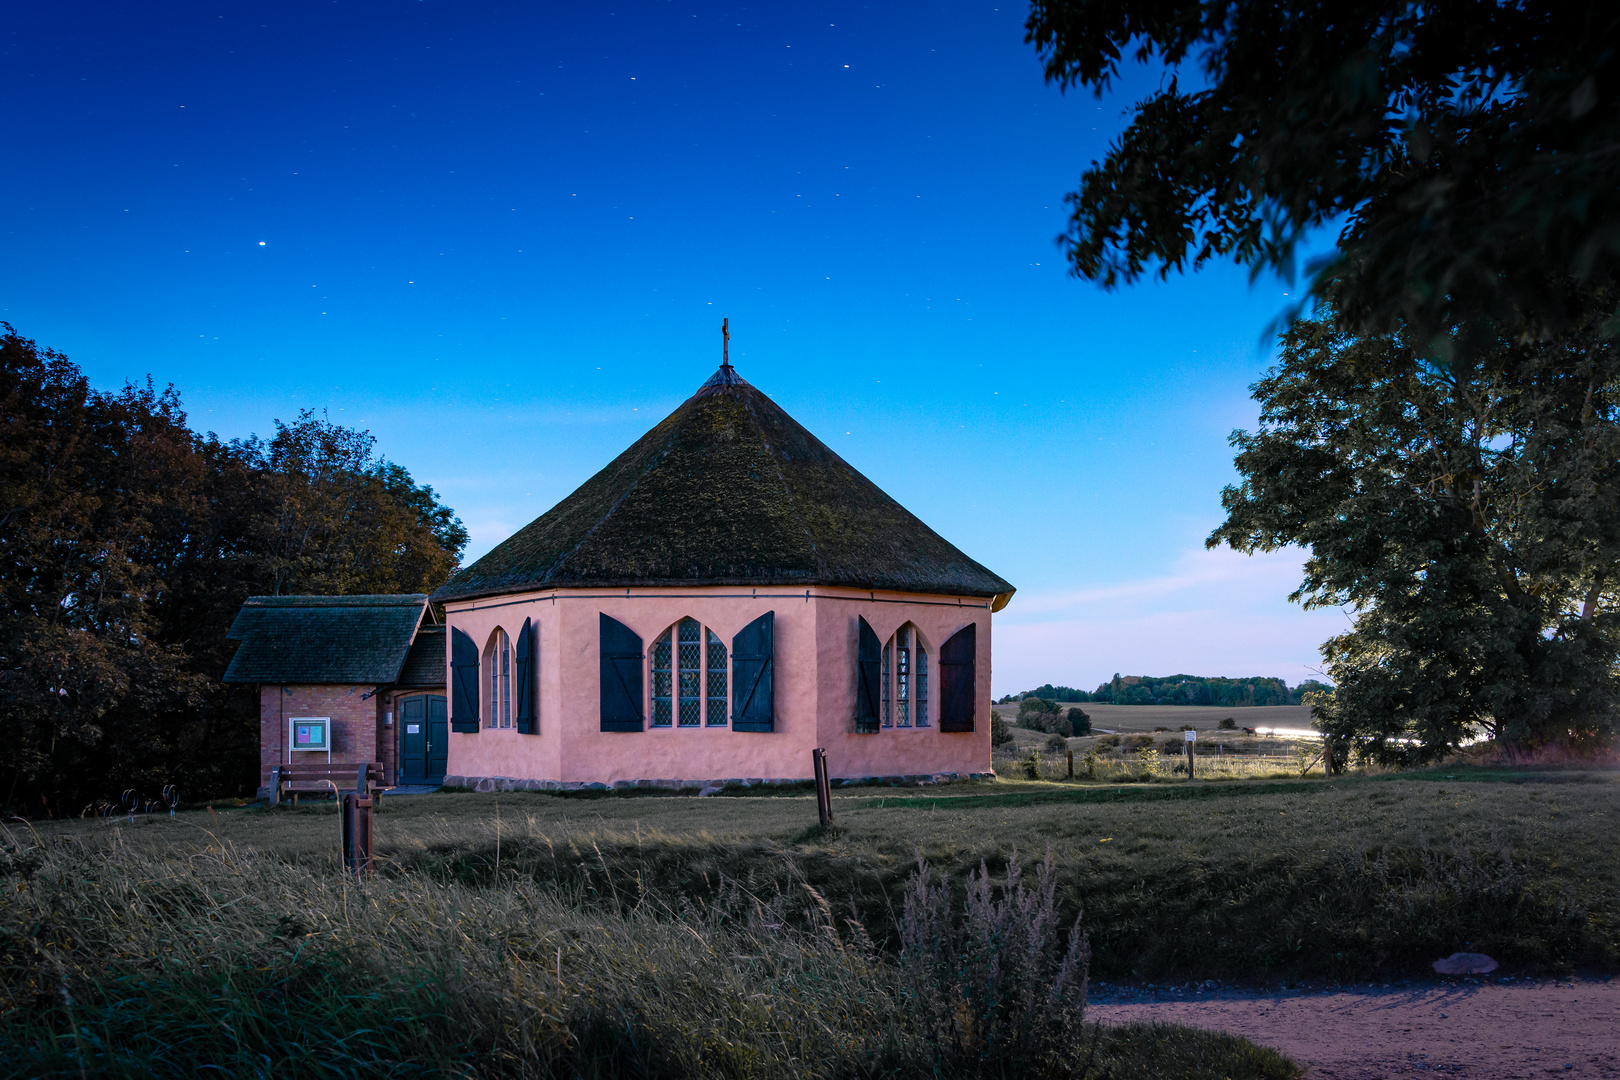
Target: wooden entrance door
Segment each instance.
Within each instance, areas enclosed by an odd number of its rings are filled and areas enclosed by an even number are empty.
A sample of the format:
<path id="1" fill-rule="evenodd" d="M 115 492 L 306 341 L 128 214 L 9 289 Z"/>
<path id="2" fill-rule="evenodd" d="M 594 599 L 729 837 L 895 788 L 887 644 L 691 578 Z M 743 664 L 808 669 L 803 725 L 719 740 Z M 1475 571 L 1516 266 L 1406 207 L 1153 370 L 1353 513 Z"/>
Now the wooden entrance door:
<path id="1" fill-rule="evenodd" d="M 427 727 L 428 737 L 426 751 L 425 783 L 442 784 L 445 778 L 447 765 L 448 733 L 448 719 L 447 698 L 442 695 L 428 695 L 426 699 L 427 707 Z"/>
<path id="2" fill-rule="evenodd" d="M 443 695 L 421 695 L 403 699 L 400 709 L 400 784 L 438 784 L 443 782 L 447 763 L 448 726 L 446 700 Z"/>

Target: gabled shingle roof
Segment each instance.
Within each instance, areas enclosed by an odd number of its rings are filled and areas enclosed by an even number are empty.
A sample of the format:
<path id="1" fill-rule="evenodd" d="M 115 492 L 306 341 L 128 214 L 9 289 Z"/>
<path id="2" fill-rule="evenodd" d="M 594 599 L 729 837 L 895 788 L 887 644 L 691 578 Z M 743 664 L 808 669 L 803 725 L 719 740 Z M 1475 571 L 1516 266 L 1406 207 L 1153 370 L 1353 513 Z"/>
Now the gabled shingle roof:
<path id="1" fill-rule="evenodd" d="M 713 585 L 804 587 L 822 585 L 983 597 L 1011 594 L 1014 587 L 945 541 L 728 367 L 722 367 L 688 401 L 572 494 L 457 575 L 432 595 L 436 601 L 456 600 L 542 588 Z"/>
<path id="2" fill-rule="evenodd" d="M 401 671 L 393 684 L 402 687 L 447 687 L 447 676 L 445 626 L 441 625 L 424 625 L 419 627 Z"/>
<path id="3" fill-rule="evenodd" d="M 410 650 L 428 599 L 425 594 L 340 596 L 268 596 L 248 598 L 227 633 L 227 640 L 240 642 L 223 680 L 230 683 L 339 684 L 392 685 L 398 676 Z"/>

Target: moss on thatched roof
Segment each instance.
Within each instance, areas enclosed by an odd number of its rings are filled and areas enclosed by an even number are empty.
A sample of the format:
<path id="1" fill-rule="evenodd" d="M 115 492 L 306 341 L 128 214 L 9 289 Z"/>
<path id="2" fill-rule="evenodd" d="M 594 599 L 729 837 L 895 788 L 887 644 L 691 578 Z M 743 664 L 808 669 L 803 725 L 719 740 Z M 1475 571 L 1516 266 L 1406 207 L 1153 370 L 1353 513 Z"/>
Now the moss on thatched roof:
<path id="1" fill-rule="evenodd" d="M 428 601 L 425 594 L 395 595 L 306 596 L 260 596 L 247 598 L 225 637 L 239 644 L 223 679 L 226 683 L 359 684 L 387 685 L 394 682 L 407 658 Z"/>
<path id="2" fill-rule="evenodd" d="M 729 367 L 722 367 L 690 399 L 572 494 L 464 570 L 433 594 L 435 601 L 458 600 L 551 587 L 766 586 L 833 586 L 979 597 L 1012 593 L 1013 587 L 940 537 L 837 455 Z"/>
<path id="3" fill-rule="evenodd" d="M 443 687 L 447 685 L 446 641 L 445 627 L 441 625 L 422 625 L 418 629 L 408 654 L 394 683 L 397 687 Z"/>

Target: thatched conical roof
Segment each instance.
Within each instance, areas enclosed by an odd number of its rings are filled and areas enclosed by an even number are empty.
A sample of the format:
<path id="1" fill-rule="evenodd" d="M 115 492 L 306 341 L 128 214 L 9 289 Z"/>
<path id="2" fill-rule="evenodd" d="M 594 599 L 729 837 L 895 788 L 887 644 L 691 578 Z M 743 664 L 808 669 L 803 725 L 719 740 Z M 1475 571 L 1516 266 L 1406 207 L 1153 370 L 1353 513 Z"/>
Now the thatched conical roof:
<path id="1" fill-rule="evenodd" d="M 1014 587 L 937 535 L 726 365 L 686 402 L 572 494 L 458 574 L 432 596 L 440 602 L 553 587 L 766 586 L 838 586 L 960 596 L 992 597 L 1011 593 Z"/>

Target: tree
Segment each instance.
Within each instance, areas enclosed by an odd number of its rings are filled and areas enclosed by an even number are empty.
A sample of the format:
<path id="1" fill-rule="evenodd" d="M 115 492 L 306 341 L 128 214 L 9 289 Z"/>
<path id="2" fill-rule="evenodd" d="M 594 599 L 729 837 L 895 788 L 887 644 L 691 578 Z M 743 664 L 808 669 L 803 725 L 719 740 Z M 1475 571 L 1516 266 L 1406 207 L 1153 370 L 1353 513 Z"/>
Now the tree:
<path id="1" fill-rule="evenodd" d="M 1090 695 L 1084 691 L 1065 686 L 1054 686 L 1049 683 L 1025 692 L 1019 697 L 1037 697 L 1060 703 L 1066 703 L 1085 702 L 1090 700 Z"/>
<path id="2" fill-rule="evenodd" d="M 1441 361 L 1404 333 L 1357 337 L 1336 328 L 1334 320 L 1298 321 L 1283 335 L 1281 361 L 1253 389 L 1262 411 L 1258 430 L 1233 434 L 1242 483 L 1222 493 L 1228 518 L 1207 540 L 1250 553 L 1296 543 L 1311 548 L 1302 585 L 1292 596 L 1309 607 L 1348 606 L 1353 628 L 1323 646 L 1333 692 L 1312 694 L 1315 711 L 1329 735 L 1350 737 L 1363 754 L 1385 761 L 1427 760 L 1481 733 L 1514 750 L 1598 742 L 1610 734 L 1620 687 L 1615 668 L 1620 647 L 1620 354 L 1599 336 L 1602 307 L 1585 324 L 1545 342 L 1527 343 L 1502 333 L 1488 350 L 1454 349 Z"/>
<path id="3" fill-rule="evenodd" d="M 134 787 L 153 796 L 164 783 L 178 782 L 188 798 L 250 791 L 257 773 L 257 704 L 250 692 L 220 684 L 230 653 L 224 634 L 246 595 L 271 592 L 424 592 L 447 578 L 467 540 L 458 520 L 400 467 L 370 457 L 371 437 L 304 416 L 270 442 L 225 442 L 189 431 L 178 391 L 146 384 L 111 393 L 94 390 L 72 362 L 0 325 L 0 739 L 8 750 L 0 772 L 0 806 L 50 813 L 76 812 L 88 801 Z M 299 451 L 309 445 L 337 447 L 347 454 Z"/>
<path id="4" fill-rule="evenodd" d="M 461 523 L 428 486 L 417 486 L 405 468 L 374 455 L 375 439 L 370 433 L 341 427 L 304 409 L 293 425 L 275 421 L 276 435 L 266 443 L 254 438 L 238 445 L 261 481 L 251 531 L 260 576 L 269 593 L 355 594 L 427 591 L 448 579 L 468 538 Z"/>
<path id="5" fill-rule="evenodd" d="M 998 747 L 1015 741 L 1015 737 L 1005 719 L 1001 714 L 992 711 L 990 726 L 992 747 Z"/>
<path id="6" fill-rule="evenodd" d="M 1253 269 L 1292 272 L 1297 246 L 1313 228 L 1342 225 L 1335 255 L 1314 270 L 1313 292 L 1338 304 L 1333 317 L 1357 333 L 1393 333 L 1444 348 L 1458 343 L 1458 328 L 1536 338 L 1582 323 L 1592 291 L 1614 281 L 1620 249 L 1620 6 L 1543 0 L 1342 0 L 1304 5 L 1248 0 L 1033 0 L 1025 35 L 1041 56 L 1048 82 L 1105 93 L 1116 81 L 1123 57 L 1162 64 L 1170 71 L 1162 87 L 1134 106 L 1127 129 L 1081 177 L 1064 242 L 1073 273 L 1109 286 L 1227 258 Z"/>
<path id="7" fill-rule="evenodd" d="M 1067 710 L 1066 717 L 1070 727 L 1072 735 L 1077 736 L 1089 735 L 1091 731 L 1091 720 L 1089 714 L 1079 707 L 1072 707 Z"/>

